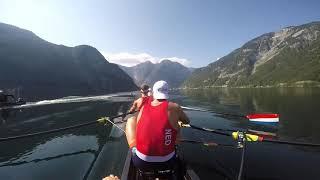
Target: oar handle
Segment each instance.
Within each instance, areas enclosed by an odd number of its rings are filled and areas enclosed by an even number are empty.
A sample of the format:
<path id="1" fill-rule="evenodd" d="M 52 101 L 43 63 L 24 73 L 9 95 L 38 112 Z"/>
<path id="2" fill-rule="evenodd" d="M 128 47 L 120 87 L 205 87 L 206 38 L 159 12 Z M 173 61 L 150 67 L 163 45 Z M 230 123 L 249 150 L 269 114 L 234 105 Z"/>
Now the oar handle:
<path id="1" fill-rule="evenodd" d="M 179 121 L 180 128 L 181 127 L 191 127 L 190 124 L 183 124 L 183 123 Z"/>

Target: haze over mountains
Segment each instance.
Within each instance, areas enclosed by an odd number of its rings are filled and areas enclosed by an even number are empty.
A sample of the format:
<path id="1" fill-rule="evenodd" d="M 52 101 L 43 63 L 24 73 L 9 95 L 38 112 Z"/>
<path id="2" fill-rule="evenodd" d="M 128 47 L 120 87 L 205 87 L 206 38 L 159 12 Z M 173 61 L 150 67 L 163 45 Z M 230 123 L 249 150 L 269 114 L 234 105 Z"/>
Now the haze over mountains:
<path id="1" fill-rule="evenodd" d="M 120 66 L 123 70 L 129 74 L 138 86 L 142 85 L 143 84 L 147 84 L 151 87 L 155 82 L 159 80 L 163 80 L 167 81 L 170 87 L 170 88 L 174 88 L 178 87 L 185 81 L 187 77 L 189 77 L 193 69 L 192 68 L 188 68 L 184 66 L 177 62 L 173 62 L 169 60 L 164 60 L 159 63 L 153 64 L 153 63 L 149 61 L 139 64 L 135 66 L 131 67 Z"/>
<path id="2" fill-rule="evenodd" d="M 285 28 L 277 32 L 272 32 L 264 34 L 246 43 L 240 48 L 235 50 L 229 54 L 203 68 L 196 69 L 188 79 L 184 82 L 183 87 L 190 88 L 197 88 L 223 86 L 232 87 L 250 87 L 273 86 L 320 86 L 320 22 L 314 22 L 294 27 L 294 26 Z"/>
<path id="3" fill-rule="evenodd" d="M 61 45 L 52 44 L 40 38 L 30 31 L 6 24 L 0 23 L 0 89 L 20 89 L 23 97 L 29 100 L 49 99 L 67 96 L 81 96 L 105 94 L 110 93 L 136 90 L 137 88 L 132 79 L 115 64 L 110 63 L 102 56 L 98 50 L 90 46 L 84 45 L 73 47 L 68 47 Z"/>

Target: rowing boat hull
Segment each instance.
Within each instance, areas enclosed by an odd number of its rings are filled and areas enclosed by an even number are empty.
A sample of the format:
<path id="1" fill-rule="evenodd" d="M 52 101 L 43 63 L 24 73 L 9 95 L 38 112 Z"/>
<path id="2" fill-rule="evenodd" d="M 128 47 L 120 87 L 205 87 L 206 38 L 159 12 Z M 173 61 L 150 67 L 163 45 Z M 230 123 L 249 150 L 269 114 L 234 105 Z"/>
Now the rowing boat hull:
<path id="1" fill-rule="evenodd" d="M 137 171 L 133 164 L 131 159 L 132 157 L 132 153 L 130 149 L 129 149 L 123 169 L 121 177 L 121 180 L 138 180 L 139 178 L 137 174 Z M 186 174 L 182 175 L 177 175 L 177 177 L 183 177 L 184 180 L 198 180 L 200 179 L 197 175 L 190 167 L 186 166 Z"/>

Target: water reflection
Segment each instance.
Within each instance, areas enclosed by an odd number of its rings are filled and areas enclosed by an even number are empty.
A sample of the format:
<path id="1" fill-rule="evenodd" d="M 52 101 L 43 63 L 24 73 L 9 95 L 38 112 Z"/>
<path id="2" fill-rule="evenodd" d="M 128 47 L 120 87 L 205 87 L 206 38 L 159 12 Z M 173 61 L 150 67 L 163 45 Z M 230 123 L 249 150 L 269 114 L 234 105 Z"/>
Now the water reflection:
<path id="1" fill-rule="evenodd" d="M 298 140 L 316 142 L 320 142 L 320 132 L 317 127 L 320 127 L 320 114 L 317 113 L 320 106 L 320 88 L 275 88 L 253 89 L 229 88 L 216 88 L 214 89 L 192 90 L 183 91 L 183 93 L 195 101 L 201 106 L 214 110 L 224 112 L 229 112 L 243 114 L 256 113 L 260 112 L 269 113 L 271 112 L 280 114 L 280 122 L 278 126 L 278 134 L 283 138 L 294 140 Z M 262 126 L 242 122 L 238 122 L 238 127 L 247 128 L 248 124 L 256 129 Z M 273 127 L 263 127 L 263 129 L 270 128 L 268 131 L 274 131 Z"/>
<path id="2" fill-rule="evenodd" d="M 7 108 L 9 109 L 1 109 L 0 112 L 0 117 L 1 121 L 0 125 L 5 124 L 6 124 L 8 119 L 13 116 L 14 116 L 18 115 L 16 114 L 22 111 L 21 109 L 13 109 Z"/>
<path id="3" fill-rule="evenodd" d="M 97 124 L 86 127 L 44 135 L 11 141 L 0 142 L 1 155 L 0 156 L 0 179 L 87 179 L 102 149 L 108 140 L 108 136 L 111 130 L 111 126 L 105 126 Z M 1 109 L 0 112 L 3 122 L 0 126 L 0 138 L 38 132 L 76 125 L 82 123 L 94 121 L 102 116 L 113 116 L 126 111 L 131 103 L 131 99 L 127 97 L 127 101 L 121 101 L 117 102 L 111 101 L 82 102 L 59 104 L 52 104 L 23 108 L 22 111 L 18 109 Z M 98 172 L 100 177 L 104 171 Z"/>
<path id="4" fill-rule="evenodd" d="M 120 175 L 127 151 L 127 146 L 125 138 L 110 138 L 111 126 L 94 125 L 83 128 L 14 141 L 0 142 L 1 153 L 0 158 L 0 179 L 30 179 L 34 180 L 47 179 L 98 179 L 107 174 L 112 174 Z M 208 112 L 185 111 L 195 125 L 211 128 L 259 130 L 272 133 L 268 136 L 278 135 L 280 139 L 313 142 L 320 142 L 319 119 L 318 108 L 320 104 L 320 94 L 319 89 L 288 88 L 284 89 L 211 89 L 187 91 L 171 96 L 173 101 L 185 106 L 197 107 L 214 111 L 243 114 L 255 112 L 280 112 L 280 124 L 275 127 L 260 126 L 234 117 L 221 116 Z M 91 121 L 103 116 L 112 116 L 127 110 L 132 100 L 117 100 L 79 102 L 56 104 L 51 103 L 6 112 L 1 111 L 5 118 L 5 123 L 0 125 L 0 137 L 4 137 L 36 132 L 59 128 Z M 320 175 L 318 169 L 318 164 L 320 160 L 319 148 L 302 147 L 264 143 L 249 143 L 247 150 L 244 171 L 244 179 L 317 179 Z M 195 170 L 201 179 L 222 179 L 226 177 L 233 180 L 236 176 L 239 168 L 241 150 L 236 148 L 219 147 L 209 147 L 196 144 L 183 143 L 180 149 L 186 162 Z M 230 138 L 190 129 L 182 129 L 182 138 L 187 139 L 205 141 L 211 141 L 223 144 L 230 144 L 236 146 L 236 142 Z"/>
<path id="5" fill-rule="evenodd" d="M 273 137 L 275 135 L 284 140 L 320 143 L 320 116 L 318 112 L 320 105 L 320 88 L 282 88 L 278 89 L 274 88 L 260 89 L 241 89 L 215 88 L 217 89 L 189 90 L 185 90 L 181 92 L 188 98 L 179 102 L 186 106 L 192 106 L 220 112 L 244 114 L 262 112 L 272 112 L 280 114 L 280 123 L 276 126 L 263 126 L 249 123 L 241 119 L 200 112 L 186 112 L 191 118 L 192 123 L 205 127 L 214 128 L 244 129 L 261 130 L 270 133 L 268 135 Z M 244 168 L 244 179 L 315 179 L 319 178 L 318 163 L 320 160 L 320 149 L 316 147 L 306 147 L 300 146 L 282 145 L 270 143 L 248 143 Z M 241 151 L 238 149 L 229 149 L 221 147 L 213 148 L 207 148 L 188 145 L 184 145 L 184 151 L 185 158 L 190 165 L 195 168 L 201 179 L 211 179 L 219 172 L 226 175 L 231 179 L 235 179 L 239 169 Z M 183 136 L 204 140 L 210 140 L 220 143 L 232 143 L 231 138 L 196 132 L 195 130 L 183 129 Z"/>

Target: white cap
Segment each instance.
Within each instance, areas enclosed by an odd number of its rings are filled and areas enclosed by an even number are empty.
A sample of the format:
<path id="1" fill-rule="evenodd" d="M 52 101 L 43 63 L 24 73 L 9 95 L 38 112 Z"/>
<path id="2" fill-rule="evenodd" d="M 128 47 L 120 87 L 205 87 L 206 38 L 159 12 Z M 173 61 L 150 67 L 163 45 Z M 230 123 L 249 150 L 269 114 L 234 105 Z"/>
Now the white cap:
<path id="1" fill-rule="evenodd" d="M 153 98 L 156 99 L 168 99 L 169 97 L 168 93 L 169 91 L 169 87 L 167 82 L 162 80 L 160 81 L 158 81 L 154 84 L 153 89 Z"/>

